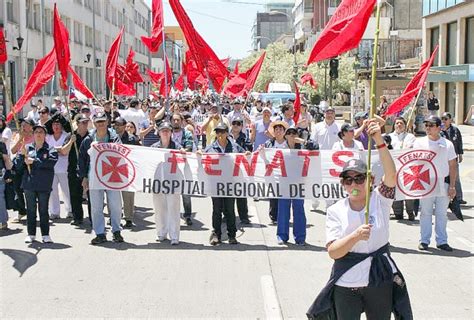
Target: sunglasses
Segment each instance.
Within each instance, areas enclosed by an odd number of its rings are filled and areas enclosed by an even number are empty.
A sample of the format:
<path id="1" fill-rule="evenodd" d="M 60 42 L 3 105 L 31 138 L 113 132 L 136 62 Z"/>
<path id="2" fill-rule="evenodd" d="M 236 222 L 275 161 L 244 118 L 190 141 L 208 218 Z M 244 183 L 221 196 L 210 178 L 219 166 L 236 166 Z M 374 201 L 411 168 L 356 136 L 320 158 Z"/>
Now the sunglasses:
<path id="1" fill-rule="evenodd" d="M 449 119 L 450 118 L 444 117 L 441 119 L 445 121 Z"/>
<path id="2" fill-rule="evenodd" d="M 363 184 L 366 180 L 366 175 L 362 174 L 359 175 L 353 176 L 354 177 L 350 176 L 343 177 L 342 181 L 344 185 L 350 186 L 354 182 L 359 185 Z"/>
<path id="3" fill-rule="evenodd" d="M 216 134 L 224 134 L 228 132 L 225 130 L 216 130 Z"/>
<path id="4" fill-rule="evenodd" d="M 236 126 L 240 126 L 243 124 L 239 122 L 232 122 L 232 125 Z"/>
<path id="5" fill-rule="evenodd" d="M 44 111 L 41 111 L 37 113 L 41 114 L 48 114 L 48 112 Z"/>
<path id="6" fill-rule="evenodd" d="M 437 127 L 437 125 L 435 124 L 430 123 L 426 123 L 425 126 L 426 127 L 432 128 L 433 127 Z"/>
<path id="7" fill-rule="evenodd" d="M 297 135 L 297 132 L 291 131 L 287 133 L 285 134 L 287 135 Z"/>

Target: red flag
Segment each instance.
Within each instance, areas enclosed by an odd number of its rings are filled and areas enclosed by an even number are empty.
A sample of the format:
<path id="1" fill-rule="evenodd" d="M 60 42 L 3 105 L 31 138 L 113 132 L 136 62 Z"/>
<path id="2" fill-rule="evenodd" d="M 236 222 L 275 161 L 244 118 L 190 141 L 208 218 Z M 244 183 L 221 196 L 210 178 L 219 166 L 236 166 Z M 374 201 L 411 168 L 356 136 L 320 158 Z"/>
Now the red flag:
<path id="1" fill-rule="evenodd" d="M 67 83 L 68 69 L 70 62 L 69 34 L 67 29 L 61 20 L 58 12 L 56 4 L 54 4 L 54 31 L 53 35 L 54 41 L 54 46 L 59 69 L 61 76 L 60 86 L 64 89 L 68 89 Z"/>
<path id="2" fill-rule="evenodd" d="M 422 65 L 417 73 L 408 84 L 401 96 L 394 100 L 387 110 L 383 115 L 386 116 L 394 114 L 404 109 L 412 100 L 418 93 L 422 88 L 426 80 L 428 73 L 438 51 L 438 46 L 436 46 L 429 60 L 425 61 Z"/>
<path id="3" fill-rule="evenodd" d="M 357 47 L 364 33 L 370 17 L 375 6 L 376 0 L 343 0 L 340 4 L 324 29 L 321 33 L 314 46 L 307 61 L 307 65 L 319 61 L 334 57 L 347 51 Z"/>
<path id="4" fill-rule="evenodd" d="M 124 27 L 122 27 L 118 35 L 114 41 L 113 42 L 109 50 L 106 63 L 106 82 L 109 88 L 112 89 L 113 83 L 113 79 L 115 78 L 116 74 L 117 62 L 119 54 L 122 37 L 124 29 Z"/>
<path id="5" fill-rule="evenodd" d="M 230 57 L 224 59 L 220 59 L 220 60 L 225 67 L 228 68 L 230 60 Z"/>
<path id="6" fill-rule="evenodd" d="M 182 92 L 183 90 L 184 92 L 185 87 L 184 76 L 185 78 L 184 74 L 181 74 L 176 81 L 174 85 L 175 89 Z"/>
<path id="7" fill-rule="evenodd" d="M 163 7 L 162 0 L 152 0 L 152 7 L 153 25 L 151 37 L 147 37 L 143 36 L 141 38 L 145 46 L 152 52 L 157 52 L 162 41 L 163 35 L 162 36 L 164 22 Z"/>
<path id="8" fill-rule="evenodd" d="M 186 67 L 185 67 L 188 86 L 191 90 L 195 90 L 199 87 L 196 86 L 199 84 L 204 85 L 202 84 L 207 83 L 207 80 L 198 69 L 195 61 L 190 51 L 187 51 L 186 54 Z"/>
<path id="9" fill-rule="evenodd" d="M 235 98 L 245 96 L 246 94 L 245 90 L 245 86 L 247 82 L 246 79 L 245 79 L 238 75 L 235 75 L 228 81 L 223 90 L 223 93 L 227 96 L 231 98 Z"/>
<path id="10" fill-rule="evenodd" d="M 294 81 L 295 91 L 295 96 L 296 94 L 294 105 L 294 114 L 293 118 L 295 125 L 296 126 L 299 120 L 301 112 L 301 104 L 300 95 L 297 83 L 295 82 Z"/>
<path id="11" fill-rule="evenodd" d="M 118 95 L 131 96 L 132 96 L 136 95 L 136 91 L 133 83 L 126 83 L 124 82 L 120 79 L 119 78 L 115 78 L 115 87 L 114 94 Z"/>
<path id="12" fill-rule="evenodd" d="M 241 75 L 245 78 L 247 82 L 245 88 L 246 92 L 250 92 L 253 88 L 257 79 L 262 66 L 266 55 L 266 54 L 265 50 L 261 56 L 252 67 L 243 74 Z"/>
<path id="13" fill-rule="evenodd" d="M 151 81 L 153 84 L 153 85 L 158 86 L 164 75 L 164 72 L 160 73 L 157 73 L 152 71 L 148 69 L 147 68 L 147 73 L 150 77 Z"/>
<path id="14" fill-rule="evenodd" d="M 303 74 L 300 79 L 302 85 L 306 85 L 304 84 L 308 83 L 316 90 L 318 86 L 310 72 Z"/>
<path id="15" fill-rule="evenodd" d="M 128 77 L 130 82 L 133 83 L 142 82 L 144 81 L 139 71 L 139 67 L 138 63 L 134 62 L 133 59 L 135 54 L 131 47 L 130 46 L 129 54 L 127 58 L 125 69 L 125 72 Z"/>
<path id="16" fill-rule="evenodd" d="M 69 72 L 71 73 L 72 77 L 73 84 L 75 88 L 76 89 L 82 93 L 88 98 L 93 98 L 94 96 L 92 92 L 86 85 L 74 70 L 70 65 L 69 68 Z"/>
<path id="17" fill-rule="evenodd" d="M 18 100 L 13 108 L 14 112 L 17 113 L 21 111 L 23 106 L 54 76 L 57 61 L 54 47 L 50 52 L 37 63 L 25 87 L 23 95 Z M 10 112 L 7 117 L 7 122 L 13 118 L 13 112 Z"/>
<path id="18" fill-rule="evenodd" d="M 7 56 L 6 42 L 5 41 L 4 32 L 3 28 L 0 28 L 0 64 L 4 64 L 7 60 L 8 57 Z"/>
<path id="19" fill-rule="evenodd" d="M 166 91 L 168 95 L 169 95 L 171 88 L 172 76 L 172 72 L 170 67 L 169 62 L 167 57 L 165 57 L 166 70 L 166 74 L 164 71 L 163 75 L 164 73 L 166 77 L 166 82 L 164 77 L 162 78 L 160 86 L 160 95 L 165 96 L 165 84 L 166 86 Z"/>
<path id="20" fill-rule="evenodd" d="M 196 64 L 197 68 L 201 74 L 206 74 L 205 69 L 213 84 L 216 91 L 221 91 L 223 83 L 229 72 L 223 63 L 222 63 L 214 52 L 195 29 L 191 21 L 179 1 L 180 0 L 170 0 L 170 5 L 182 30 L 189 48 L 190 53 L 193 57 Z"/>

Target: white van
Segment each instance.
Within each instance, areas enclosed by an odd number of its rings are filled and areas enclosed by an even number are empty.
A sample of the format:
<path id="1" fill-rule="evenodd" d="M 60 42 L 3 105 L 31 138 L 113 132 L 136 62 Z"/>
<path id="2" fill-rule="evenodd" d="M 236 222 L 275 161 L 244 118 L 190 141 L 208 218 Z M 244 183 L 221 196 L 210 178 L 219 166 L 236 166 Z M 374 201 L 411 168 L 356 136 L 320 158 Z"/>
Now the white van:
<path id="1" fill-rule="evenodd" d="M 267 93 L 291 93 L 292 91 L 291 85 L 286 83 L 269 83 L 267 91 Z"/>

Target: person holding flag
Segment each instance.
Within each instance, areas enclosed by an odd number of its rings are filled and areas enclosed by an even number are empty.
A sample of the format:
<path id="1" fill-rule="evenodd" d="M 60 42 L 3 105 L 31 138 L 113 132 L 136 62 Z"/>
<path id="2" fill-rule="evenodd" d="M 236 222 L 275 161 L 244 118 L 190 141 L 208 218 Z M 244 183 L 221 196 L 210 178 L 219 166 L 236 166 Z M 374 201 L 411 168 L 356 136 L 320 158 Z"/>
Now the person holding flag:
<path id="1" fill-rule="evenodd" d="M 339 176 L 342 185 L 349 196 L 328 208 L 326 222 L 326 246 L 329 256 L 335 260 L 329 282 L 316 299 L 308 311 L 307 316 L 311 319 L 319 319 L 332 315 L 338 319 L 359 319 L 362 312 L 366 313 L 367 319 L 390 319 L 392 310 L 399 319 L 413 319 L 410 302 L 404 278 L 390 255 L 389 246 L 389 222 L 390 210 L 395 196 L 396 176 L 396 170 L 394 162 L 381 134 L 380 125 L 372 118 L 368 123 L 368 135 L 375 140 L 384 172 L 381 183 L 367 194 L 367 164 L 359 159 L 351 159 L 346 162 Z M 364 222 L 365 218 L 366 198 L 370 198 L 370 206 L 368 223 Z M 375 177 L 371 176 L 372 183 Z"/>

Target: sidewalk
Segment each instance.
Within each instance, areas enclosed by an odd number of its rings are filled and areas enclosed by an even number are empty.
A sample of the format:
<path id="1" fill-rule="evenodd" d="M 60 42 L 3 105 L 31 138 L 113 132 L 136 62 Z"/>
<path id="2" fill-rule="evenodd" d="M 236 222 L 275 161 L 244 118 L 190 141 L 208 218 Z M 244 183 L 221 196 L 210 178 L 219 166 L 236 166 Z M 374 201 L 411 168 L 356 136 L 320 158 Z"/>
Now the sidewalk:
<path id="1" fill-rule="evenodd" d="M 474 126 L 464 125 L 458 125 L 459 130 L 461 131 L 463 143 L 463 147 L 464 151 L 474 151 Z"/>

